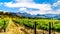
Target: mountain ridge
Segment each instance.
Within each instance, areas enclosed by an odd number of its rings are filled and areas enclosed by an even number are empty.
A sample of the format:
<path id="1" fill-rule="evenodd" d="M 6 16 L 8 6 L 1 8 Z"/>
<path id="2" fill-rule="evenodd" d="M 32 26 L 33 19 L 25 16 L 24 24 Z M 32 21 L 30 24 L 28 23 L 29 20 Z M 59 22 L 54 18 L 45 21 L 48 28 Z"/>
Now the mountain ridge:
<path id="1" fill-rule="evenodd" d="M 42 14 L 32 15 L 25 12 L 24 13 L 18 12 L 0 12 L 0 16 L 1 14 L 5 14 L 9 15 L 7 14 L 11 15 L 11 14 L 15 16 L 17 15 L 18 16 L 22 16 L 29 17 L 33 17 L 31 18 L 37 17 L 48 18 L 55 18 L 59 19 L 60 18 L 60 14 Z"/>

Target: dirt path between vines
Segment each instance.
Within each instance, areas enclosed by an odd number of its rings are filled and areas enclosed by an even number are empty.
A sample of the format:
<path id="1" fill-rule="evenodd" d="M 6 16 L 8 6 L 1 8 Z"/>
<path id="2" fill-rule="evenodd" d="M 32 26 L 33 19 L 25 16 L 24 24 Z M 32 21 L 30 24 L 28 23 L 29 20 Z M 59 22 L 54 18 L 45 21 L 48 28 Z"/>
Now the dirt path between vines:
<path id="1" fill-rule="evenodd" d="M 27 32 L 24 26 L 21 26 L 15 23 L 11 20 L 10 20 L 8 25 L 6 29 L 6 32 L 1 32 L 0 34 L 29 34 L 28 31 Z"/>

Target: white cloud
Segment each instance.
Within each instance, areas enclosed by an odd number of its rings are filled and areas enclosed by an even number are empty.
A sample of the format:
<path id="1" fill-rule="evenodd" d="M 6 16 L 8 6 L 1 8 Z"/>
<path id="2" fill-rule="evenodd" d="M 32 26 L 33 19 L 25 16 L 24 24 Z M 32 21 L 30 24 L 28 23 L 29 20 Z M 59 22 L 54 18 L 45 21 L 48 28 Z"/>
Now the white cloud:
<path id="1" fill-rule="evenodd" d="M 50 11 L 39 10 L 41 9 L 37 10 L 33 11 L 34 10 L 31 11 L 26 8 L 20 8 L 19 10 L 23 12 L 26 12 L 32 15 L 41 14 L 46 14 Z"/>
<path id="2" fill-rule="evenodd" d="M 33 8 L 44 10 L 51 10 L 51 5 L 47 4 L 41 4 L 29 3 L 22 3 L 24 2 L 18 3 L 14 3 L 14 4 L 10 2 L 9 3 L 5 3 L 5 6 L 10 7 L 22 7 Z"/>
<path id="3" fill-rule="evenodd" d="M 35 15 L 38 14 L 59 14 L 60 13 L 60 9 L 58 12 L 57 10 L 55 11 L 50 7 L 53 7 L 49 4 L 38 4 L 34 2 L 32 1 L 34 0 L 15 0 L 16 2 L 17 3 L 7 2 L 9 3 L 5 3 L 4 2 L 5 6 L 12 8 L 16 7 L 19 8 L 20 8 L 19 11 L 26 12 L 32 15 L 35 14 Z M 31 10 L 33 11 L 27 10 L 27 8 L 31 8 L 40 9 L 35 11 Z M 55 6 L 59 5 L 60 1 L 59 1 L 55 3 L 52 5 Z"/>
<path id="4" fill-rule="evenodd" d="M 60 0 L 58 1 L 57 2 L 52 5 L 56 7 L 59 6 L 60 6 Z"/>
<path id="5" fill-rule="evenodd" d="M 2 4 L 4 3 L 0 3 L 0 7 Z"/>
<path id="6" fill-rule="evenodd" d="M 52 5 L 52 6 L 57 8 L 56 9 L 56 10 L 51 11 L 54 13 L 52 14 L 60 14 L 60 0 L 59 0 Z M 55 9 L 55 8 L 54 7 L 54 9 Z"/>
<path id="7" fill-rule="evenodd" d="M 26 10 L 26 8 L 20 8 L 21 12 L 22 11 Z"/>

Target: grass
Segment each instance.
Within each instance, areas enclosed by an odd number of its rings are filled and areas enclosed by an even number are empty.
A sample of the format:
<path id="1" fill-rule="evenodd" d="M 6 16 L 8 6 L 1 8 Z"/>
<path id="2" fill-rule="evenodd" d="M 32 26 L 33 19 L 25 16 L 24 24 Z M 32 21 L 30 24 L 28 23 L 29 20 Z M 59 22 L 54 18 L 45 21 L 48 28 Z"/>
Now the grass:
<path id="1" fill-rule="evenodd" d="M 3 24 L 3 19 L 0 19 L 0 26 L 4 25 Z"/>
<path id="2" fill-rule="evenodd" d="M 7 25 L 8 27 L 9 20 L 5 19 L 5 20 L 2 18 L 0 18 L 0 26 L 1 30 L 6 29 Z"/>

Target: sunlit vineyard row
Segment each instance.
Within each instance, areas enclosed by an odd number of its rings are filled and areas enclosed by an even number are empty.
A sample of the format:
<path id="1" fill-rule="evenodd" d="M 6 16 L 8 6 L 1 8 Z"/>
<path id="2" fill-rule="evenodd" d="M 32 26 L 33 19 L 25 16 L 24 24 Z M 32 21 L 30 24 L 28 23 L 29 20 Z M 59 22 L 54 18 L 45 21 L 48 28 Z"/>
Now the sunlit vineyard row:
<path id="1" fill-rule="evenodd" d="M 0 18 L 0 29 L 3 30 L 1 29 L 6 29 L 7 25 L 8 27 L 9 20 L 4 19 Z"/>

